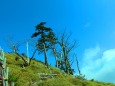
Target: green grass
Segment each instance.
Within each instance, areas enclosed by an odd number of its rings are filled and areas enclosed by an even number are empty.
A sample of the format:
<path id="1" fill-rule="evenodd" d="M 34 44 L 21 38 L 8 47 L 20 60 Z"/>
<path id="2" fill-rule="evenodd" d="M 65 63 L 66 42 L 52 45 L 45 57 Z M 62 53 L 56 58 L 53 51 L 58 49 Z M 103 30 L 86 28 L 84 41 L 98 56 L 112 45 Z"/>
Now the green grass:
<path id="1" fill-rule="evenodd" d="M 99 82 L 95 81 L 81 80 L 70 75 L 68 75 L 62 72 L 56 68 L 52 67 L 50 67 L 50 70 L 48 69 L 47 68 L 43 63 L 33 60 L 32 61 L 31 65 L 24 68 L 21 67 L 23 63 L 22 59 L 19 57 L 18 59 L 18 56 L 14 54 L 10 54 L 6 53 L 5 56 L 7 59 L 7 65 L 9 68 L 9 83 L 13 82 L 11 81 L 15 82 L 15 86 L 115 86 L 114 84 Z M 57 74 L 59 75 L 53 78 L 50 78 L 46 80 L 42 80 L 42 82 L 39 78 L 38 72 L 39 73 L 44 73 L 51 74 L 49 73 Z"/>

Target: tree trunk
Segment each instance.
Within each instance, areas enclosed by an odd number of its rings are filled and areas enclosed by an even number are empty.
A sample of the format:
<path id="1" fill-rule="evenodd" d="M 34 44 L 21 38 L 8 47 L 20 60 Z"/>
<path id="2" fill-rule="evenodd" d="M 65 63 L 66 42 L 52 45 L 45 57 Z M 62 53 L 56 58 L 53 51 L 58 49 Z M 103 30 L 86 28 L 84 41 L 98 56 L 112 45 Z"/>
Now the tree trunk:
<path id="1" fill-rule="evenodd" d="M 66 50 L 65 46 L 62 46 L 62 48 L 64 55 L 65 67 L 65 71 L 68 75 L 69 72 L 68 71 L 68 63 L 67 59 L 68 61 Z"/>
<path id="2" fill-rule="evenodd" d="M 24 56 L 22 56 L 16 52 L 15 53 L 15 54 L 21 57 L 25 64 L 23 65 L 27 65 L 25 66 L 29 65 L 27 61 L 22 57 Z"/>
<path id="3" fill-rule="evenodd" d="M 16 46 L 13 46 L 13 52 L 16 53 L 17 53 L 17 51 Z"/>
<path id="4" fill-rule="evenodd" d="M 77 57 L 76 58 L 77 66 L 79 74 L 80 75 L 82 75 L 79 67 L 79 63 Z"/>
<path id="5" fill-rule="evenodd" d="M 56 52 L 55 48 L 53 48 L 53 50 L 55 58 L 56 64 L 56 68 L 58 68 L 58 62 Z"/>
<path id="6" fill-rule="evenodd" d="M 68 65 L 67 56 L 65 56 L 65 71 L 68 75 L 69 73 L 69 69 Z"/>
<path id="7" fill-rule="evenodd" d="M 48 69 L 48 61 L 46 52 L 46 48 L 45 43 L 43 43 L 44 49 L 44 54 L 45 60 L 45 64 L 47 67 Z"/>
<path id="8" fill-rule="evenodd" d="M 31 58 L 30 59 L 29 66 L 31 63 L 32 58 L 33 59 L 35 54 L 37 50 L 36 48 Z"/>

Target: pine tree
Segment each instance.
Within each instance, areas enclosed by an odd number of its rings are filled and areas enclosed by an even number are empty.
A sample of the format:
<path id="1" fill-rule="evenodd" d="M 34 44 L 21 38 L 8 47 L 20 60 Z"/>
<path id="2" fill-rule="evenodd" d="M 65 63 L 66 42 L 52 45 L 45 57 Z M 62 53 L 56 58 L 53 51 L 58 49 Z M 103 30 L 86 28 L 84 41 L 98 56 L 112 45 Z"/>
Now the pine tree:
<path id="1" fill-rule="evenodd" d="M 41 22 L 41 23 L 37 25 L 35 30 L 37 31 L 33 34 L 32 35 L 31 37 L 33 38 L 34 37 L 38 37 L 38 42 L 36 46 L 37 50 L 38 48 L 39 53 L 44 53 L 45 60 L 45 64 L 48 68 L 48 62 L 47 53 L 46 53 L 49 49 L 53 48 L 52 47 L 56 42 L 55 43 L 56 40 L 55 35 L 51 28 L 49 28 L 45 26 L 43 26 L 47 23 L 45 22 Z"/>

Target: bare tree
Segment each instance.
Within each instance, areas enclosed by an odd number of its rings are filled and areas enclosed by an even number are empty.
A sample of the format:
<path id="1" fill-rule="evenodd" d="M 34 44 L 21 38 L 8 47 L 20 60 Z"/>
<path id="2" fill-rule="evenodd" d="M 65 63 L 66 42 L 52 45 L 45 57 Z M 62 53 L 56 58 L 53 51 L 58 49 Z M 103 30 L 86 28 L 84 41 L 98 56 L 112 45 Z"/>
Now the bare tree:
<path id="1" fill-rule="evenodd" d="M 53 47 L 52 50 L 53 50 L 53 54 L 55 58 L 56 66 L 57 69 L 58 67 L 58 55 L 55 47 Z"/>
<path id="2" fill-rule="evenodd" d="M 26 65 L 27 67 L 28 63 L 27 60 L 21 55 L 18 53 L 19 49 L 20 46 L 26 43 L 26 40 L 21 41 L 23 40 L 19 41 L 17 41 L 15 40 L 13 35 L 7 35 L 5 39 L 4 37 L 4 40 L 9 49 L 11 49 L 13 53 L 19 56 L 19 58 L 20 56 L 23 61 L 24 61 L 24 65 Z"/>
<path id="3" fill-rule="evenodd" d="M 15 41 L 14 36 L 9 34 L 10 35 L 8 35 L 3 39 L 8 47 L 10 48 L 8 49 L 11 49 L 13 53 L 15 53 L 19 51 L 19 47 L 22 45 L 22 41 Z"/>
<path id="4" fill-rule="evenodd" d="M 76 41 L 70 42 L 70 40 L 71 32 L 69 35 L 65 34 L 65 32 L 60 36 L 62 37 L 58 37 L 58 42 L 56 42 L 60 45 L 58 45 L 59 47 L 57 47 L 58 50 L 59 48 L 60 47 L 60 53 L 58 53 L 56 54 L 57 53 L 53 50 L 55 54 L 55 58 L 57 55 L 57 57 L 60 56 L 59 61 L 57 58 L 56 61 L 56 66 L 57 64 L 59 68 L 64 71 L 68 74 L 73 74 L 74 70 L 74 69 L 71 68 L 71 66 L 73 62 L 71 63 L 69 56 L 70 52 L 76 47 L 76 43 L 78 43 Z"/>

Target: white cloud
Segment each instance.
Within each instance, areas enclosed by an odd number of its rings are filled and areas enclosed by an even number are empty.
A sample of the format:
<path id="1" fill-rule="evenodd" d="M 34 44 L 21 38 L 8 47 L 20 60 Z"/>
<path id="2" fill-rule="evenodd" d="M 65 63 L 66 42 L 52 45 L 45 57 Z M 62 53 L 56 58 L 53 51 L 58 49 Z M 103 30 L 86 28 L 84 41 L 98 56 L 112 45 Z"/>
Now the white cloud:
<path id="1" fill-rule="evenodd" d="M 114 65 L 115 61 L 115 49 L 112 49 L 106 50 L 102 52 L 99 46 L 94 47 L 96 48 L 90 48 L 85 50 L 84 54 L 83 65 L 81 69 L 83 75 L 84 74 L 85 74 L 87 79 L 91 79 L 94 78 L 95 80 L 109 82 L 115 83 L 115 71 L 114 73 L 115 69 L 115 65 L 114 67 L 115 63 Z"/>

